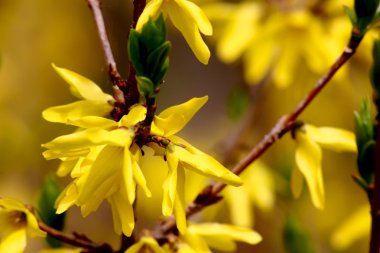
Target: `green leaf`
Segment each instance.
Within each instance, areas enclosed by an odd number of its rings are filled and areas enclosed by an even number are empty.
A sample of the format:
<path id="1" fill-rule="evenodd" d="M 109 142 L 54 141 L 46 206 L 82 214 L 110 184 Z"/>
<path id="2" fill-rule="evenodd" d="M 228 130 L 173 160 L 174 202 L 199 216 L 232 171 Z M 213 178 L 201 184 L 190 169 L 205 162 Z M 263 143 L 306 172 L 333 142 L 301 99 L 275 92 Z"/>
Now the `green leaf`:
<path id="1" fill-rule="evenodd" d="M 162 71 L 164 70 L 162 67 L 168 58 L 171 48 L 171 42 L 167 41 L 150 53 L 147 59 L 147 67 L 149 75 L 150 78 L 155 85 L 156 87 L 162 80 Z"/>
<path id="2" fill-rule="evenodd" d="M 314 253 L 315 251 L 313 247 L 312 243 L 309 237 L 306 232 L 302 229 L 295 217 L 290 216 L 287 220 L 284 229 L 283 233 L 283 237 L 285 249 L 287 253 Z"/>
<path id="3" fill-rule="evenodd" d="M 128 45 L 128 52 L 129 58 L 138 76 L 139 75 L 144 75 L 144 71 L 140 54 L 141 54 L 140 49 L 140 35 L 136 30 L 132 29 L 130 31 Z"/>
<path id="4" fill-rule="evenodd" d="M 152 52 L 166 41 L 166 31 L 165 24 L 162 24 L 163 20 L 162 13 L 159 18 L 155 21 L 154 21 L 150 18 L 148 22 L 143 26 L 140 37 L 141 42 L 144 46 L 144 48 L 148 54 Z"/>
<path id="5" fill-rule="evenodd" d="M 375 147 L 375 142 L 374 121 L 371 110 L 371 104 L 369 99 L 363 99 L 360 105 L 359 111 L 355 112 L 356 130 L 356 139 L 358 150 L 358 158 L 357 163 L 360 176 L 369 184 L 372 180 L 374 171 Z"/>
<path id="6" fill-rule="evenodd" d="M 370 18 L 372 22 L 372 20 L 376 12 L 377 8 L 379 4 L 379 0 L 355 0 L 355 2 L 354 6 L 356 14 L 358 18 L 359 19 L 366 18 Z"/>
<path id="7" fill-rule="evenodd" d="M 356 27 L 357 25 L 357 20 L 358 22 L 356 14 L 354 10 L 347 6 L 344 6 L 344 11 L 345 13 L 349 18 L 353 26 Z"/>
<path id="8" fill-rule="evenodd" d="M 368 185 L 372 182 L 374 174 L 375 168 L 376 142 L 373 140 L 367 142 L 359 152 L 358 159 L 357 164 L 358 162 L 358 167 L 360 175 L 365 181 Z"/>
<path id="9" fill-rule="evenodd" d="M 137 81 L 138 89 L 140 93 L 143 97 L 153 97 L 155 94 L 155 87 L 151 80 L 149 78 L 142 76 L 136 76 Z"/>
<path id="10" fill-rule="evenodd" d="M 44 181 L 38 202 L 38 213 L 42 221 L 49 226 L 54 228 L 58 230 L 62 230 L 64 226 L 65 214 L 61 214 L 57 215 L 56 213 L 56 209 L 54 208 L 55 202 L 61 191 L 59 186 L 55 180 L 51 177 L 46 177 Z M 49 236 L 47 236 L 46 240 L 51 247 L 56 248 L 61 246 L 61 241 Z"/>
<path id="11" fill-rule="evenodd" d="M 249 103 L 249 95 L 247 91 L 241 87 L 236 87 L 231 91 L 228 103 L 228 116 L 233 120 L 237 120 L 241 118 L 245 112 L 248 107 Z"/>

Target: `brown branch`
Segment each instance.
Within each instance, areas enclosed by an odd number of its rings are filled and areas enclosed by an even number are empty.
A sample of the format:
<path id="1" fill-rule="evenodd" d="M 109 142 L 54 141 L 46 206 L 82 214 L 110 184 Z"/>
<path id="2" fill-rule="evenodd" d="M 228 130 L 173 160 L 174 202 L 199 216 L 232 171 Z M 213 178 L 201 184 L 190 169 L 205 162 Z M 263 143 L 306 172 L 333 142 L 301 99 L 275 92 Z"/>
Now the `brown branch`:
<path id="1" fill-rule="evenodd" d="M 87 239 L 83 239 L 79 237 L 74 235 L 66 234 L 47 225 L 42 222 L 39 222 L 38 225 L 41 230 L 46 232 L 48 235 L 68 244 L 88 250 L 88 252 L 95 252 L 112 253 L 113 251 L 111 247 L 107 244 L 106 243 L 102 244 L 98 244 Z"/>
<path id="2" fill-rule="evenodd" d="M 327 84 L 335 74 L 354 54 L 362 38 L 354 35 L 353 33 L 348 44 L 341 55 L 323 76 L 319 80 L 314 87 L 301 101 L 290 114 L 281 117 L 270 131 L 231 171 L 238 175 L 246 169 L 248 165 L 249 165 L 258 158 L 281 137 L 292 129 L 298 117 L 307 107 Z M 187 218 L 188 217 L 200 211 L 204 208 L 218 201 L 218 195 L 226 186 L 226 184 L 217 182 L 206 186 L 202 192 L 186 209 Z M 165 222 L 156 227 L 154 236 L 161 242 L 166 235 L 172 233 L 176 229 L 174 215 Z"/>

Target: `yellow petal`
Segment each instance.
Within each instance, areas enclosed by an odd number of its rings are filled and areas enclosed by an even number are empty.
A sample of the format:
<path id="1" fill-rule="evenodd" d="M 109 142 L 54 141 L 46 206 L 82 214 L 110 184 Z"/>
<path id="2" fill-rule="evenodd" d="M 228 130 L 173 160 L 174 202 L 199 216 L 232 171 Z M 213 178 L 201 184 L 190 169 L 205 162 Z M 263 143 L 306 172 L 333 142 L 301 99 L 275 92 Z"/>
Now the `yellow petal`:
<path id="1" fill-rule="evenodd" d="M 153 20 L 157 18 L 160 12 L 163 2 L 163 0 L 152 0 L 148 3 L 147 3 L 144 9 L 144 10 L 140 16 L 136 25 L 136 30 L 141 33 L 143 27 L 148 21 L 150 17 L 151 17 Z"/>
<path id="2" fill-rule="evenodd" d="M 232 223 L 239 226 L 250 227 L 253 225 L 254 216 L 253 211 L 252 204 L 249 198 L 249 194 L 244 187 L 227 187 L 224 191 L 224 196 L 227 203 L 229 207 L 230 217 Z"/>
<path id="3" fill-rule="evenodd" d="M 122 171 L 122 189 L 124 189 L 129 202 L 131 205 L 135 201 L 136 193 L 136 185 L 133 178 L 133 164 L 132 157 L 128 146 L 124 150 L 123 164 Z"/>
<path id="4" fill-rule="evenodd" d="M 169 146 L 166 157 L 168 165 L 168 175 L 167 175 L 163 184 L 163 194 L 162 211 L 163 215 L 167 216 L 171 215 L 173 211 L 174 203 L 176 197 L 177 185 L 177 175 L 178 159 L 173 153 L 173 152 Z"/>
<path id="5" fill-rule="evenodd" d="M 132 166 L 134 179 L 136 182 L 142 189 L 147 197 L 151 197 L 152 195 L 148 187 L 147 186 L 147 182 L 143 173 L 138 162 L 136 161 L 140 161 L 141 157 L 141 151 L 139 147 L 135 144 L 134 143 L 130 149 L 133 158 L 133 162 Z"/>
<path id="6" fill-rule="evenodd" d="M 176 195 L 174 203 L 174 212 L 176 220 L 176 224 L 178 229 L 181 234 L 185 234 L 187 229 L 186 213 L 185 208 L 185 199 L 184 201 L 185 195 L 184 197 L 185 191 L 185 172 L 181 167 L 178 171 L 178 180 L 177 184 Z"/>
<path id="7" fill-rule="evenodd" d="M 204 223 L 200 224 L 192 224 L 189 228 L 192 232 L 203 237 L 203 238 L 207 238 L 206 242 L 211 246 L 218 249 L 222 249 L 216 244 L 212 243 L 213 239 L 223 239 L 227 241 L 239 241 L 247 243 L 252 245 L 259 243 L 262 239 L 261 235 L 249 228 L 233 226 L 233 225 L 213 223 Z M 209 244 L 211 243 L 214 245 Z"/>
<path id="8" fill-rule="evenodd" d="M 369 206 L 365 205 L 357 210 L 351 215 L 347 218 L 344 221 L 334 232 L 331 238 L 331 245 L 337 250 L 345 250 L 357 240 L 361 238 L 364 238 L 368 236 L 370 232 L 371 223 L 370 210 Z"/>
<path id="9" fill-rule="evenodd" d="M 315 206 L 320 209 L 324 209 L 324 189 L 322 176 L 321 161 L 322 155 L 320 147 L 306 134 L 299 129 L 296 133 L 296 144 L 297 144 L 295 157 L 298 168 L 305 178 L 309 189 L 312 201 Z"/>
<path id="10" fill-rule="evenodd" d="M 56 71 L 70 86 L 70 90 L 74 96 L 88 100 L 97 100 L 105 102 L 114 100 L 112 96 L 103 92 L 95 83 L 88 79 L 74 72 L 64 68 L 60 68 L 52 64 L 53 67 Z"/>
<path id="11" fill-rule="evenodd" d="M 253 39 L 257 32 L 258 28 L 258 21 L 260 17 L 261 10 L 260 6 L 256 3 L 244 3 L 239 6 L 231 16 L 231 18 L 226 27 L 222 36 L 219 41 L 217 47 L 217 51 L 218 55 L 223 61 L 227 63 L 231 63 L 239 58 L 242 54 L 251 44 Z M 254 61 L 258 60 L 254 55 Z"/>
<path id="12" fill-rule="evenodd" d="M 182 235 L 181 236 L 181 240 L 185 242 L 187 244 L 179 244 L 180 250 L 179 252 L 194 252 L 211 253 L 211 251 L 203 238 L 192 231 L 190 225 L 189 229 L 186 234 Z M 185 250 L 181 251 L 181 248 Z"/>
<path id="13" fill-rule="evenodd" d="M 304 127 L 307 133 L 312 139 L 323 147 L 337 152 L 344 151 L 356 152 L 357 150 L 355 134 L 349 131 L 343 129 L 328 127 L 322 127 L 318 128 L 311 125 L 305 125 Z"/>
<path id="14" fill-rule="evenodd" d="M 107 128 L 116 127 L 119 125 L 113 120 L 102 117 L 94 116 L 85 116 L 77 119 L 67 119 L 68 124 L 76 126 L 82 128 Z"/>
<path id="15" fill-rule="evenodd" d="M 152 134 L 163 136 L 170 136 L 180 131 L 191 119 L 197 112 L 208 100 L 208 96 L 197 98 L 193 98 L 186 102 L 182 104 L 174 106 L 168 108 L 162 112 L 157 116 L 156 115 L 152 124 L 152 131 L 151 129 Z"/>
<path id="16" fill-rule="evenodd" d="M 123 150 L 122 148 L 107 146 L 100 153 L 97 158 L 94 162 L 89 172 L 88 177 L 78 197 L 77 204 L 81 205 L 94 198 L 98 199 L 101 201 L 107 197 L 105 192 L 103 192 L 103 195 L 95 195 L 94 192 L 106 182 L 110 178 L 114 178 L 115 185 L 118 179 L 118 178 L 114 176 L 120 171 L 122 167 L 123 155 Z"/>
<path id="17" fill-rule="evenodd" d="M 294 197 L 297 198 L 301 195 L 303 187 L 303 178 L 301 173 L 299 169 L 297 168 L 292 170 L 291 179 L 291 190 Z"/>
<path id="18" fill-rule="evenodd" d="M 11 233 L 2 237 L 0 244 L 0 253 L 22 253 L 24 250 L 26 246 L 26 231 L 23 227 L 19 229 L 15 230 Z"/>
<path id="19" fill-rule="evenodd" d="M 57 174 L 59 177 L 63 177 L 70 173 L 75 166 L 78 161 L 79 160 L 76 159 L 72 160 L 62 161 L 59 166 L 57 170 Z"/>
<path id="20" fill-rule="evenodd" d="M 146 107 L 145 107 L 141 105 L 137 105 L 130 108 L 130 112 L 126 115 L 123 116 L 120 121 L 120 126 L 123 126 L 128 127 L 136 125 L 136 124 L 145 119 L 147 110 Z"/>
<path id="21" fill-rule="evenodd" d="M 201 33 L 210 36 L 212 35 L 212 26 L 209 20 L 205 14 L 202 9 L 195 4 L 189 1 L 185 0 L 176 0 L 176 2 L 183 10 L 187 12 L 187 15 L 192 17 L 194 22 L 196 23 Z"/>
<path id="22" fill-rule="evenodd" d="M 169 16 L 172 21 L 173 25 L 181 32 L 185 39 L 188 44 L 198 60 L 204 64 L 208 64 L 210 56 L 210 51 L 201 36 L 197 24 L 192 20 L 194 19 L 185 12 L 175 1 L 170 1 L 167 6 L 167 11 Z"/>
<path id="23" fill-rule="evenodd" d="M 148 246 L 150 249 L 150 250 L 146 252 L 159 253 L 168 253 L 164 249 L 160 247 L 156 240 L 151 237 L 144 236 L 136 243 L 130 247 L 124 252 L 127 253 L 136 253 L 143 252 L 141 251 L 144 246 Z"/>
<path id="24" fill-rule="evenodd" d="M 77 181 L 79 180 L 74 180 L 76 181 L 71 182 L 60 194 L 57 199 L 55 205 L 56 210 L 57 209 L 56 214 L 60 214 L 66 211 L 73 205 L 74 205 L 77 199 L 79 194 L 78 192 Z"/>
<path id="25" fill-rule="evenodd" d="M 42 115 L 44 119 L 50 122 L 69 124 L 74 124 L 68 121 L 74 121 L 86 116 L 105 116 L 109 114 L 112 110 L 113 106 L 107 103 L 100 101 L 81 100 L 69 104 L 58 106 L 50 107 L 43 111 Z"/>
<path id="26" fill-rule="evenodd" d="M 131 236 L 135 224 L 134 219 L 133 207 L 132 206 L 127 199 L 123 198 L 119 191 L 107 199 L 111 205 L 114 221 L 114 225 L 115 231 L 118 235 L 121 232 L 126 236 Z M 121 224 L 121 231 L 118 229 L 119 224 Z"/>
<path id="27" fill-rule="evenodd" d="M 239 176 L 236 175 L 230 171 L 217 161 L 215 159 L 199 150 L 187 143 L 183 140 L 176 136 L 172 136 L 171 139 L 174 143 L 182 144 L 186 146 L 186 148 L 179 147 L 174 145 L 173 148 L 174 154 L 178 157 L 180 161 L 186 169 L 189 169 L 206 176 L 222 182 L 228 184 L 235 186 L 239 186 L 243 183 Z"/>

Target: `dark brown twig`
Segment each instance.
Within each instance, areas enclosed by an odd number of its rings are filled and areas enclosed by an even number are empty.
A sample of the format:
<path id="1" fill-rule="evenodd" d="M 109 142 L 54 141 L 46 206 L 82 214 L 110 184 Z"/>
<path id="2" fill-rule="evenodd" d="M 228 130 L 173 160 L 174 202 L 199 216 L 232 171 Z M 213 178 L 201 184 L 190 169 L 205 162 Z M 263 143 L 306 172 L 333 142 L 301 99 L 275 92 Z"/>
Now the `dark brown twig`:
<path id="1" fill-rule="evenodd" d="M 341 55 L 323 76 L 319 80 L 314 87 L 301 101 L 290 114 L 281 117 L 269 133 L 265 135 L 263 139 L 231 170 L 238 175 L 246 169 L 249 164 L 250 164 L 258 158 L 281 137 L 292 129 L 298 117 L 307 107 L 327 84 L 335 74 L 354 54 L 362 38 L 357 37 L 353 33 L 348 44 Z M 206 186 L 200 195 L 203 195 L 202 198 L 197 197 L 186 209 L 186 213 L 188 217 L 198 212 L 210 204 L 215 203 L 219 193 L 226 187 L 226 184 L 218 182 Z M 166 234 L 168 234 L 175 230 L 175 218 L 172 216 L 165 222 L 161 224 L 156 228 L 155 233 L 156 238 L 162 241 Z M 208 192 L 208 196 L 204 196 L 205 192 Z"/>
<path id="2" fill-rule="evenodd" d="M 85 249 L 89 250 L 89 252 L 97 252 L 112 253 L 113 251 L 111 247 L 107 244 L 98 244 L 87 239 L 86 240 L 74 235 L 66 234 L 47 225 L 39 221 L 38 225 L 41 230 L 46 232 L 48 235 L 68 244 Z"/>

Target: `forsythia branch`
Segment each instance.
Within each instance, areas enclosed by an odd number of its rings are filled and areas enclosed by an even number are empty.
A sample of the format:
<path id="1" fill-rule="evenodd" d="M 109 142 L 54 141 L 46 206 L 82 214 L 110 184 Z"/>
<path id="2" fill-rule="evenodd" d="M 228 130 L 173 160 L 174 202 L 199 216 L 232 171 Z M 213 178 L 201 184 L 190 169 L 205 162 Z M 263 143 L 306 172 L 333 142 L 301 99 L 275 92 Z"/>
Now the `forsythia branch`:
<path id="1" fill-rule="evenodd" d="M 250 164 L 261 156 L 270 147 L 279 139 L 293 128 L 296 121 L 299 116 L 322 90 L 336 73 L 355 53 L 361 41 L 362 37 L 358 37 L 353 31 L 352 35 L 346 47 L 341 55 L 322 77 L 318 81 L 314 87 L 300 102 L 290 114 L 282 116 L 275 125 L 251 151 L 231 170 L 238 175 L 244 171 L 248 166 Z M 217 202 L 221 198 L 217 195 L 226 187 L 226 184 L 216 182 L 205 187 L 204 189 L 192 203 L 190 203 L 186 210 L 187 217 L 188 217 L 200 211 L 204 208 Z M 156 238 L 160 241 L 167 235 L 176 231 L 175 218 L 172 216 L 165 222 L 161 224 L 156 228 L 155 233 Z"/>

